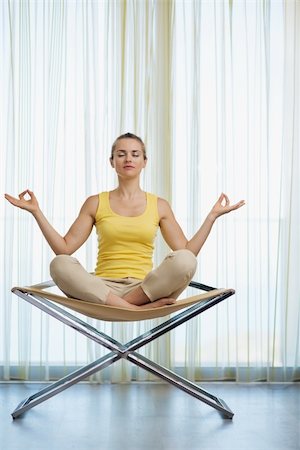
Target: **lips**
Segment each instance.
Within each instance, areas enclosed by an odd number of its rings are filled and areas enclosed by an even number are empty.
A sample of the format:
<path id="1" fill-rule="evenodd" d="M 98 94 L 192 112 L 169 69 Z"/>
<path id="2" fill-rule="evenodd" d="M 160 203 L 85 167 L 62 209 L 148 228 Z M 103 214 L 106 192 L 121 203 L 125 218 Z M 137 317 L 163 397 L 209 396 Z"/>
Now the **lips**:
<path id="1" fill-rule="evenodd" d="M 134 168 L 132 169 L 136 168 L 132 165 L 125 165 L 124 168 Z"/>

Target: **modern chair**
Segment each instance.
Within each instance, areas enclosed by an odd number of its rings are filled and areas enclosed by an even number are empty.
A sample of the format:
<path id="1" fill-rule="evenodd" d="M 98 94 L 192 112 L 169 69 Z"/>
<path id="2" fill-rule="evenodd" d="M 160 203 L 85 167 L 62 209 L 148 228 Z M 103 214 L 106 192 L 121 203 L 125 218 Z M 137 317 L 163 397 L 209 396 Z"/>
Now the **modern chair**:
<path id="1" fill-rule="evenodd" d="M 62 378 L 23 400 L 12 413 L 12 417 L 15 419 L 28 410 L 119 360 L 123 358 L 164 380 L 219 411 L 224 418 L 231 419 L 234 414 L 224 401 L 192 382 L 140 354 L 137 350 L 152 341 L 202 313 L 236 293 L 233 289 L 217 289 L 192 281 L 189 286 L 205 291 L 197 295 L 178 301 L 174 304 L 156 308 L 135 310 L 98 304 L 71 298 L 48 291 L 46 289 L 55 286 L 54 282 L 52 280 L 27 287 L 13 287 L 12 292 L 41 310 L 101 345 L 110 350 L 108 354 Z M 124 344 L 119 342 L 112 337 L 98 330 L 73 313 L 72 310 L 85 316 L 100 320 L 113 322 L 134 321 L 142 321 L 162 317 L 167 317 L 164 322 Z"/>

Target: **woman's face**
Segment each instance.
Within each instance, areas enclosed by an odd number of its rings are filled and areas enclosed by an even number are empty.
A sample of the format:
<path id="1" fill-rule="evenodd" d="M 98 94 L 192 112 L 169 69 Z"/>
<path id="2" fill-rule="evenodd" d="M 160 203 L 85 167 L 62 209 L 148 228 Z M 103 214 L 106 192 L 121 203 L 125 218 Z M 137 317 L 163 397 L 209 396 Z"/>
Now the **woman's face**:
<path id="1" fill-rule="evenodd" d="M 147 159 L 144 158 L 144 153 L 140 142 L 134 139 L 125 139 L 127 138 L 117 141 L 113 154 L 113 156 L 110 160 L 112 166 L 117 172 L 118 176 L 127 177 L 131 178 L 140 174 L 141 170 L 146 166 Z"/>

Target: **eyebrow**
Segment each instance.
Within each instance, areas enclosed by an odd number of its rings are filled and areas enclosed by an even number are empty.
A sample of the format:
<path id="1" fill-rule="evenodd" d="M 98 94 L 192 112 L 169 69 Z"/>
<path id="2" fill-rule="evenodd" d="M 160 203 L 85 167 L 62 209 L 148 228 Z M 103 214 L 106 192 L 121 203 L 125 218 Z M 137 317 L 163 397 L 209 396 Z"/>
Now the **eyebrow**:
<path id="1" fill-rule="evenodd" d="M 116 149 L 115 152 L 128 152 L 126 151 L 135 152 L 142 152 L 142 150 L 140 149 L 127 150 L 123 149 L 125 150 L 121 149 Z"/>

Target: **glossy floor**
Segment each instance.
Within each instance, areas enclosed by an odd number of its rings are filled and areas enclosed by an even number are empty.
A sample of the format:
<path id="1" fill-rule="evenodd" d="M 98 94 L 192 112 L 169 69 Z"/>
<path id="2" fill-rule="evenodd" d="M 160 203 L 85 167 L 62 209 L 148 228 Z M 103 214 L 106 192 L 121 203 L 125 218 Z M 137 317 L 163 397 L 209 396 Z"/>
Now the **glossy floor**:
<path id="1" fill-rule="evenodd" d="M 201 385 L 207 390 L 224 399 L 235 414 L 232 420 L 223 419 L 216 410 L 172 386 L 156 383 L 113 385 L 93 385 L 84 383 L 74 386 L 32 409 L 13 421 L 10 415 L 20 401 L 40 388 L 40 384 L 27 384 L 1 383 L 0 388 L 0 450 L 61 450 L 187 450 L 300 450 L 300 384 L 255 384 L 207 383 Z"/>

